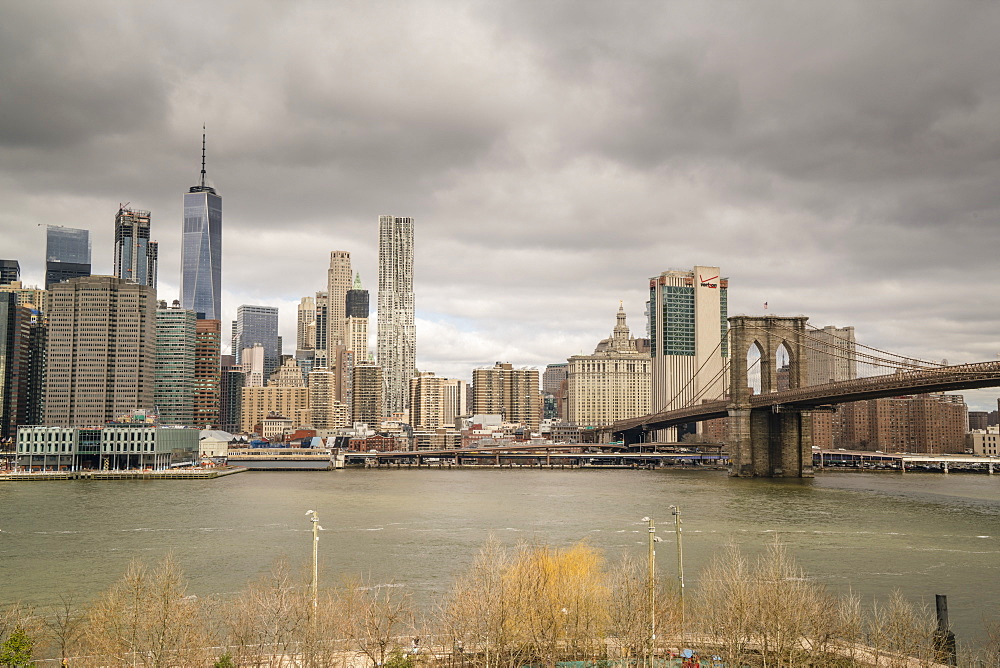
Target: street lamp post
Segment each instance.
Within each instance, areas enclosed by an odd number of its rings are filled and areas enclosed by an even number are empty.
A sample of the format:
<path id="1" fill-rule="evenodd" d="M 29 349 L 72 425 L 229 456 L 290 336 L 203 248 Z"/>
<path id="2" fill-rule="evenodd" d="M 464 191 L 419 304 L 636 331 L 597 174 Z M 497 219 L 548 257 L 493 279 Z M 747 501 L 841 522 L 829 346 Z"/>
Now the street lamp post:
<path id="1" fill-rule="evenodd" d="M 315 614 L 318 603 L 318 546 L 319 536 L 318 532 L 324 529 L 319 525 L 318 514 L 313 510 L 307 510 L 306 515 L 311 516 L 312 528 L 312 576 L 311 585 L 312 607 Z"/>
<path id="2" fill-rule="evenodd" d="M 679 506 L 670 506 L 674 519 L 676 540 L 677 558 L 677 567 L 679 587 L 680 617 L 681 638 L 683 643 L 684 631 L 684 589 L 683 556 L 682 537 L 681 514 Z"/>
<path id="3" fill-rule="evenodd" d="M 652 665 L 653 655 L 655 648 L 656 629 L 655 618 L 655 542 L 661 542 L 661 539 L 655 535 L 655 525 L 652 517 L 645 517 L 641 520 L 648 522 L 648 605 L 650 621 L 650 665 Z"/>

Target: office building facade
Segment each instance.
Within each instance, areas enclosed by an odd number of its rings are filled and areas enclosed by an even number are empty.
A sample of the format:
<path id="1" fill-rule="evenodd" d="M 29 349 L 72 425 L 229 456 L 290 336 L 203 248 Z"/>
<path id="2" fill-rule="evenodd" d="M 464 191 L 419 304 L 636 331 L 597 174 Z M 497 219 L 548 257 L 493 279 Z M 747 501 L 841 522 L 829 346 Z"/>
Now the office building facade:
<path id="1" fill-rule="evenodd" d="M 431 372 L 422 372 L 410 379 L 410 424 L 416 429 L 434 429 L 440 427 L 454 428 L 456 417 L 469 414 L 466 402 L 466 383 L 462 380 L 439 377 Z"/>
<path id="2" fill-rule="evenodd" d="M 109 276 L 92 276 L 72 279 L 52 286 L 50 300 L 44 421 L 46 425 L 61 426 L 103 425 L 122 415 L 154 407 L 156 343 L 156 301 L 154 288 Z"/>
<path id="3" fill-rule="evenodd" d="M 208 320 L 221 320 L 222 198 L 213 187 L 206 184 L 205 156 L 205 136 L 203 132 L 202 163 L 200 183 L 190 188 L 183 198 L 184 217 L 183 221 L 181 275 L 181 308 L 192 310 Z"/>
<path id="4" fill-rule="evenodd" d="M 12 292 L 0 292 L 0 442 L 16 436 L 17 425 L 24 424 L 19 419 L 25 410 L 24 404 L 27 399 L 22 393 L 23 376 L 28 373 L 30 336 L 29 327 L 30 314 L 28 309 L 17 304 L 17 295 Z"/>
<path id="5" fill-rule="evenodd" d="M 9 284 L 20 280 L 20 266 L 18 260 L 10 260 L 0 259 L 0 285 Z"/>
<path id="6" fill-rule="evenodd" d="M 272 415 L 281 416 L 292 420 L 293 427 L 298 428 L 311 424 L 309 405 L 308 389 L 304 387 L 292 387 L 292 388 L 268 386 L 266 387 L 244 387 L 242 391 L 241 404 L 241 431 L 248 433 L 257 431 L 257 427 L 262 425 L 264 419 Z"/>
<path id="7" fill-rule="evenodd" d="M 235 339 L 238 361 L 242 362 L 243 351 L 256 345 L 260 345 L 263 349 L 264 360 L 262 372 L 265 379 L 278 368 L 280 356 L 278 330 L 278 307 L 247 305 L 240 305 L 237 310 L 236 332 Z"/>
<path id="8" fill-rule="evenodd" d="M 359 273 L 355 277 L 352 289 L 347 291 L 346 295 L 345 318 L 345 333 L 347 350 L 352 351 L 355 364 L 368 361 L 369 356 L 368 331 L 369 301 L 369 293 L 362 285 Z"/>
<path id="9" fill-rule="evenodd" d="M 567 419 L 567 406 L 566 401 L 568 390 L 568 363 L 556 363 L 547 365 L 545 370 L 542 374 L 541 380 L 544 403 L 543 418 L 565 420 Z"/>
<path id="10" fill-rule="evenodd" d="M 669 270 L 649 279 L 649 301 L 647 307 L 652 369 L 651 412 L 679 408 L 699 402 L 723 397 L 728 389 L 728 379 L 725 373 L 725 364 L 728 357 L 727 333 L 728 329 L 728 279 L 722 278 L 719 267 L 697 266 L 690 270 Z M 676 434 L 674 429 L 664 431 L 659 437 L 674 440 Z"/>
<path id="11" fill-rule="evenodd" d="M 494 367 L 473 369 L 473 383 L 474 403 L 471 413 L 476 414 L 491 414 L 502 415 L 505 421 L 521 424 L 533 431 L 538 431 L 540 420 L 541 402 L 538 370 L 533 368 L 514 368 L 512 364 L 497 362 Z"/>
<path id="12" fill-rule="evenodd" d="M 331 251 L 330 256 L 330 262 L 328 271 L 327 294 L 328 298 L 327 307 L 327 315 L 326 346 L 328 353 L 328 358 L 332 356 L 330 352 L 338 345 L 346 345 L 346 311 L 347 293 L 351 289 L 353 275 L 351 267 L 351 260 L 349 251 Z"/>
<path id="13" fill-rule="evenodd" d="M 242 395 L 242 391 L 245 381 L 245 375 L 241 365 L 237 364 L 234 355 L 223 355 L 221 361 L 219 397 L 219 428 L 225 432 L 235 433 L 240 430 Z"/>
<path id="14" fill-rule="evenodd" d="M 197 319 L 195 325 L 195 353 L 194 424 L 201 428 L 219 428 L 220 416 L 221 350 L 221 322 L 217 320 Z"/>
<path id="15" fill-rule="evenodd" d="M 320 369 L 310 372 L 308 381 L 309 403 L 313 429 L 320 431 L 326 431 L 349 425 L 350 406 L 337 400 L 337 380 L 336 373 L 327 369 Z"/>
<path id="16" fill-rule="evenodd" d="M 151 224 L 151 215 L 149 211 L 120 207 L 115 217 L 115 244 L 114 267 L 115 277 L 142 285 L 156 287 L 158 255 L 158 243 L 150 240 Z"/>
<path id="17" fill-rule="evenodd" d="M 820 330 L 810 331 L 808 335 L 810 340 L 805 351 L 807 365 L 807 381 L 809 385 L 817 385 L 857 378 L 857 362 L 855 332 L 854 327 L 843 327 L 827 326 Z"/>
<path id="18" fill-rule="evenodd" d="M 45 289 L 49 290 L 52 285 L 73 278 L 91 276 L 91 242 L 88 230 L 63 227 L 64 226 L 46 225 L 46 266 Z"/>
<path id="19" fill-rule="evenodd" d="M 314 368 L 328 367 L 327 354 L 327 342 L 329 303 L 328 293 L 325 291 L 317 291 L 315 298 L 316 319 L 315 338 L 315 347 Z"/>
<path id="20" fill-rule="evenodd" d="M 380 423 L 383 415 L 382 400 L 383 385 L 381 367 L 369 362 L 355 365 L 352 376 L 352 387 L 350 419 L 354 423 L 363 423 L 375 428 Z"/>
<path id="21" fill-rule="evenodd" d="M 316 345 L 316 310 L 315 299 L 312 297 L 303 297 L 300 301 L 297 310 L 296 351 L 314 350 Z"/>
<path id="22" fill-rule="evenodd" d="M 572 424 L 588 427 L 601 427 L 611 425 L 616 421 L 648 414 L 650 410 L 651 380 L 651 361 L 648 353 L 640 353 L 626 323 L 626 313 L 621 305 L 616 315 L 616 324 L 611 337 L 600 342 L 592 355 L 577 355 L 569 358 L 567 373 L 568 407 L 568 421 Z"/>
<path id="23" fill-rule="evenodd" d="M 161 302 L 156 314 L 156 352 L 154 397 L 161 425 L 194 426 L 195 370 L 196 344 L 196 319 L 194 311 L 180 308 L 180 302 L 175 300 L 171 308 L 167 308 L 165 302 Z"/>
<path id="24" fill-rule="evenodd" d="M 379 216 L 379 257 L 377 361 L 382 370 L 383 382 L 383 413 L 387 416 L 400 414 L 409 407 L 409 379 L 413 377 L 415 370 L 416 339 L 414 318 L 413 268 L 414 230 L 412 217 Z"/>

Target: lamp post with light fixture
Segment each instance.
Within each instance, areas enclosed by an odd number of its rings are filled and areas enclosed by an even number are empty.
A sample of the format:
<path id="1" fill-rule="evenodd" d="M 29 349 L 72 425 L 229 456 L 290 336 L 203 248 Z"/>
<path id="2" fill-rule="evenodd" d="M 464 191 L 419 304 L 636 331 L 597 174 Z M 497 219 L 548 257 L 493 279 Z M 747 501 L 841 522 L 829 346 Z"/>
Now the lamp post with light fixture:
<path id="1" fill-rule="evenodd" d="M 674 519 L 676 540 L 677 558 L 677 566 L 679 589 L 680 617 L 680 623 L 681 637 L 683 642 L 685 617 L 684 612 L 684 590 L 685 586 L 684 582 L 683 563 L 682 531 L 681 522 L 681 512 L 678 506 L 672 505 L 670 507 Z"/>
<path id="2" fill-rule="evenodd" d="M 651 517 L 643 517 L 642 521 L 648 522 L 648 604 L 650 620 L 650 665 L 652 665 L 653 655 L 655 648 L 656 631 L 655 618 L 655 542 L 663 542 L 660 538 L 655 535 L 656 530 L 654 522 Z"/>
<path id="3" fill-rule="evenodd" d="M 312 577 L 311 584 L 312 606 L 314 613 L 318 604 L 318 546 L 319 536 L 318 532 L 324 529 L 319 525 L 318 514 L 313 509 L 306 512 L 307 517 L 311 515 L 312 529 Z"/>

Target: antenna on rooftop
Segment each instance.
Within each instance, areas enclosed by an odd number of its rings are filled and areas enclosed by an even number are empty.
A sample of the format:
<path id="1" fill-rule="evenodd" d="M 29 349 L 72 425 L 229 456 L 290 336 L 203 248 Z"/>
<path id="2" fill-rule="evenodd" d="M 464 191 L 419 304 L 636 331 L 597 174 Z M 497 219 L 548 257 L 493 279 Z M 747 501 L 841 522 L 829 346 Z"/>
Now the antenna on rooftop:
<path id="1" fill-rule="evenodd" d="M 205 186 L 206 169 L 205 170 L 206 152 L 206 138 L 205 125 L 203 122 L 203 134 L 202 157 L 201 176 L 201 180 L 200 184 L 202 188 Z"/>

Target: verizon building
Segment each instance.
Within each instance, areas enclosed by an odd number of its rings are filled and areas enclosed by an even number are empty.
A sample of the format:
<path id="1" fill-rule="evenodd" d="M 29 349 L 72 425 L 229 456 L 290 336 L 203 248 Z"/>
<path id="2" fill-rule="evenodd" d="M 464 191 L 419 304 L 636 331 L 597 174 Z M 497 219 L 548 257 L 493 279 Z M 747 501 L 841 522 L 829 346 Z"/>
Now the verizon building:
<path id="1" fill-rule="evenodd" d="M 697 266 L 691 271 L 669 270 L 649 279 L 649 300 L 647 304 L 652 366 L 652 412 L 680 408 L 693 403 L 722 398 L 728 387 L 725 363 L 728 353 L 727 341 L 728 317 L 727 301 L 728 279 L 722 278 L 719 267 Z M 664 434 L 660 437 L 673 439 L 675 434 Z"/>

